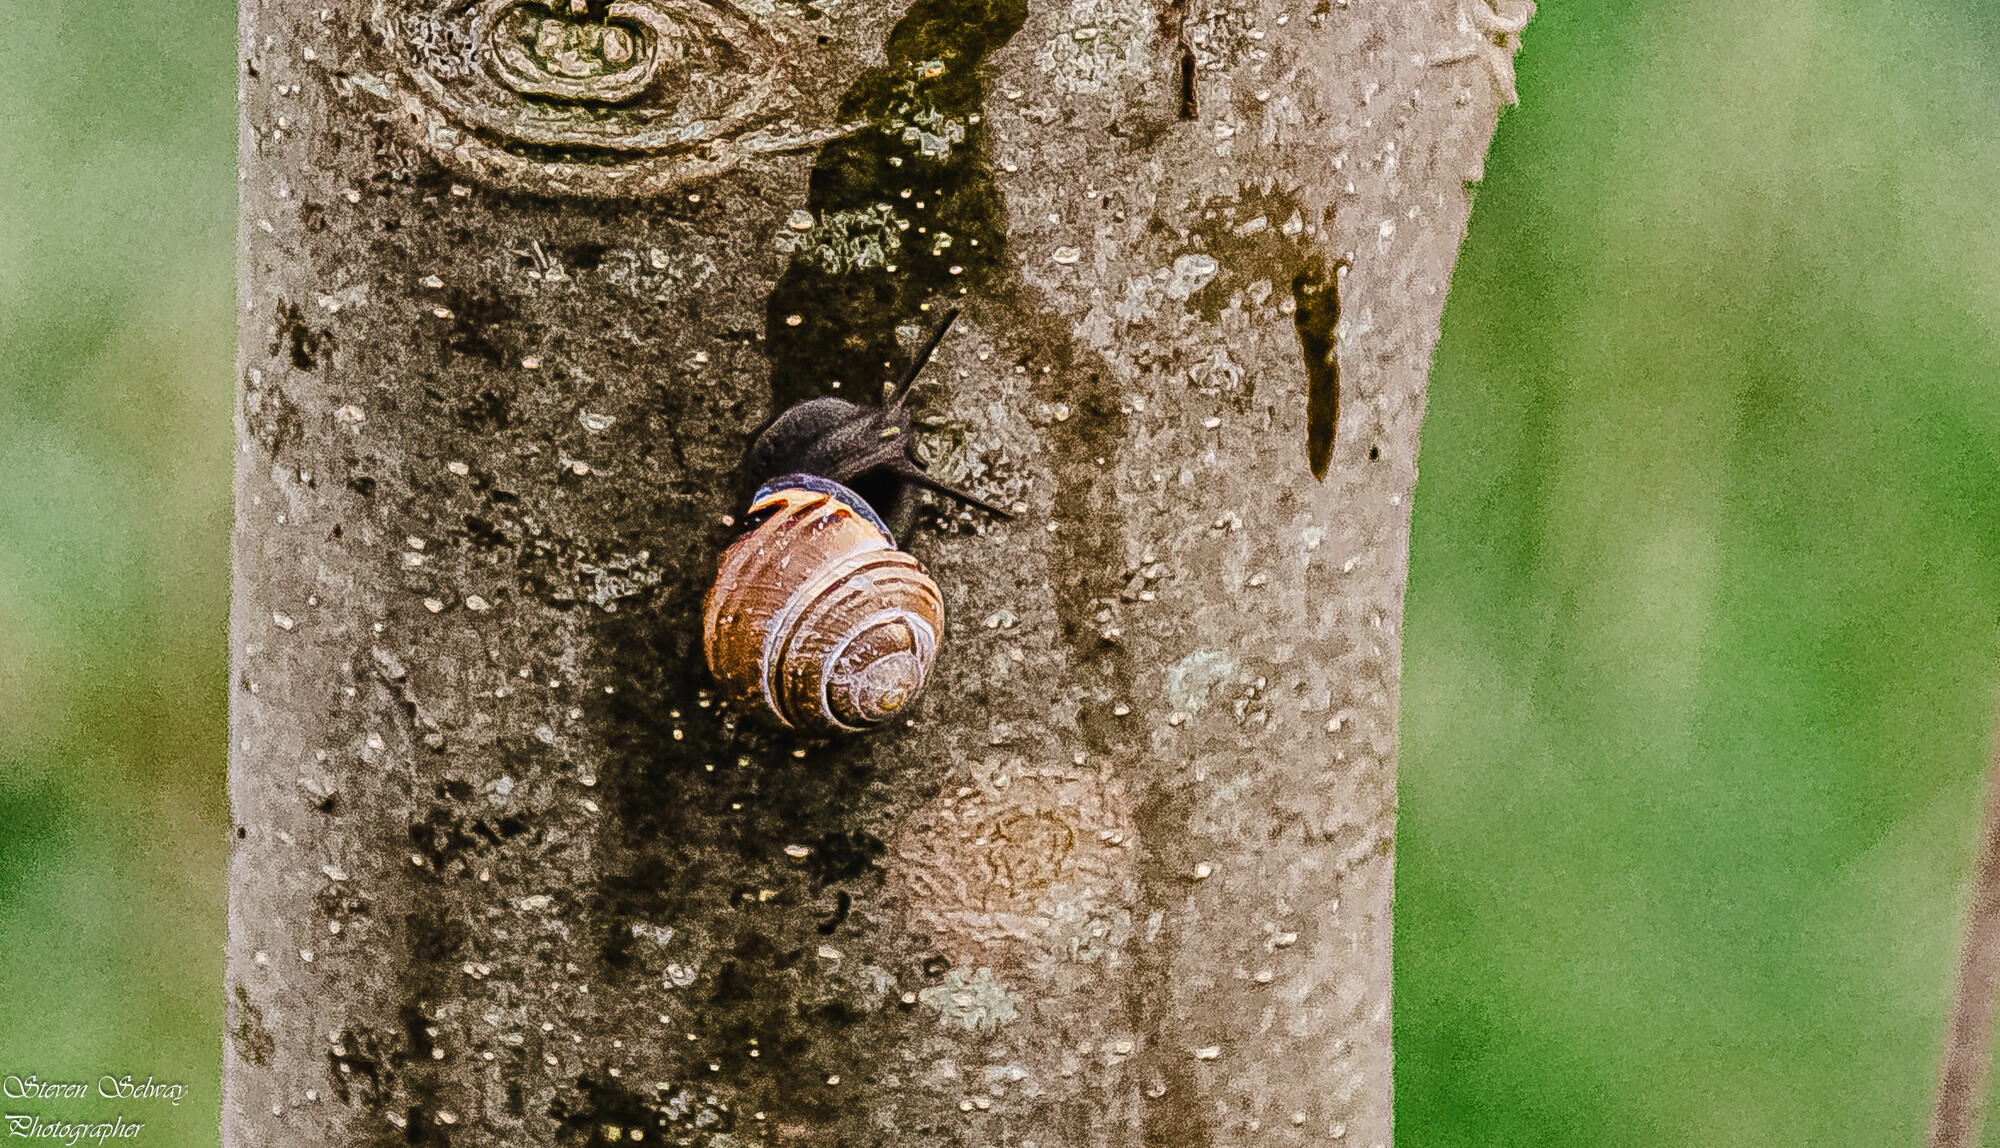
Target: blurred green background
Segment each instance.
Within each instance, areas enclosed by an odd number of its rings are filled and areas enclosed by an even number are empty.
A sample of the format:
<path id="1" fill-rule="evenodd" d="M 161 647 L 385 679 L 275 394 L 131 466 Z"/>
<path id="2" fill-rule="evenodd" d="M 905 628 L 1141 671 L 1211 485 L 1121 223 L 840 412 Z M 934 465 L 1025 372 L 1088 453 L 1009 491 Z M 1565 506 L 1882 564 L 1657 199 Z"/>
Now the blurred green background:
<path id="1" fill-rule="evenodd" d="M 1519 64 L 1522 107 L 1504 115 L 1450 295 L 1424 432 L 1408 603 L 1396 952 L 1399 1140 L 1408 1145 L 1914 1145 L 1922 1144 L 2000 687 L 2000 66 L 2000 4 L 1550 4 L 1528 28 Z"/>
<path id="2" fill-rule="evenodd" d="M 2000 4 L 1865 6 L 1709 3 L 1547 3 L 1526 34 L 1519 107 L 1503 117 L 1437 348 L 1416 515 L 1407 636 L 1397 948 L 1398 1136 L 1404 1145 L 1895 1145 L 1921 1142 L 2000 677 Z M 234 9 L 210 0 L 0 0 L 0 21 L 20 44 L 62 45 L 61 68 L 15 53 L 0 76 L 0 1073 L 88 1079 L 109 1068 L 189 1082 L 196 1095 L 178 1110 L 129 1106 L 155 1146 L 214 1145 L 221 1045 L 227 552 L 235 215 Z"/>
<path id="3" fill-rule="evenodd" d="M 0 1110 L 67 1119 L 108 1119 L 114 1112 L 148 1125 L 137 1143 L 164 1148 L 218 1143 L 226 835 L 226 637 L 234 344 L 235 7 L 215 0 L 0 0 L 9 48 L 0 64 L 0 1074 L 93 1082 L 104 1072 L 185 1083 L 194 1091 L 177 1109 L 161 1101 L 0 1102 Z"/>

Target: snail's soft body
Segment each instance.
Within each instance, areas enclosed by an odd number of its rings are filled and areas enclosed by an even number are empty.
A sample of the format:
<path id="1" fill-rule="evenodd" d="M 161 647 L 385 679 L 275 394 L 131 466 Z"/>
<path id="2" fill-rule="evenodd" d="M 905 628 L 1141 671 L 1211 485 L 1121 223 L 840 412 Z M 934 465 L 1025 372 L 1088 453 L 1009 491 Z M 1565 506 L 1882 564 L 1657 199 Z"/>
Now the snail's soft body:
<path id="1" fill-rule="evenodd" d="M 788 409 L 756 436 L 745 461 L 756 489 L 745 516 L 746 530 L 725 552 L 704 606 L 704 646 L 711 671 L 735 704 L 803 732 L 822 734 L 866 729 L 907 710 L 925 686 L 943 630 L 942 595 L 916 558 L 898 548 L 884 517 L 904 524 L 911 513 L 911 487 L 926 487 L 1003 516 L 999 509 L 929 478 L 912 442 L 906 400 L 912 382 L 954 317 L 948 314 L 882 408 L 867 407 L 832 398 L 813 399 Z"/>
<path id="2" fill-rule="evenodd" d="M 759 709 L 784 726 L 814 733 L 857 731 L 886 721 L 914 701 L 926 682 L 943 626 L 942 595 L 916 558 L 898 548 L 874 512 L 852 490 L 815 476 L 792 474 L 760 489 L 749 511 L 756 524 L 726 551 L 704 609 L 706 658 L 725 691 L 742 706 Z"/>

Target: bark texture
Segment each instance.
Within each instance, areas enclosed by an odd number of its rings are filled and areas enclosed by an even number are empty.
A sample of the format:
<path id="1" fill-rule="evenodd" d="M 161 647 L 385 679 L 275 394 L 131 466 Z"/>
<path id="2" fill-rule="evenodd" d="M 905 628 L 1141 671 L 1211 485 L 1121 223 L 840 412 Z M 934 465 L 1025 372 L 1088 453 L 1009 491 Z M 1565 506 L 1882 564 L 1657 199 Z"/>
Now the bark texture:
<path id="1" fill-rule="evenodd" d="M 1957 970 L 1954 997 L 1943 1042 L 1936 1098 L 1927 1142 L 1930 1148 L 1967 1148 L 1978 1143 L 1987 1082 L 1991 1070 L 1994 1012 L 2000 992 L 2000 721 L 1996 721 L 1996 731 L 1988 777 L 1982 839 L 1973 875 L 1965 930 Z"/>
<path id="2" fill-rule="evenodd" d="M 701 3 L 697 1 L 244 0 L 242 351 L 232 679 L 232 862 L 224 1144 L 1009 1144 L 1030 1145 L 1387 1144 L 1391 1130 L 1389 990 L 1396 697 L 1410 502 L 1428 358 L 1519 21 L 1484 2 L 1205 6 L 1133 0 Z M 1010 523 L 934 507 L 905 540 L 944 586 L 948 624 L 933 685 L 908 725 L 838 742 L 795 742 L 719 706 L 701 659 L 699 609 L 737 502 L 747 436 L 784 404 L 827 392 L 872 401 L 946 303 L 965 309 L 920 386 L 932 472 L 1020 512 Z M 1332 373 L 1303 352 L 1334 341 L 1339 427 L 1324 483 L 1308 470 L 1308 421 L 1323 437 Z"/>

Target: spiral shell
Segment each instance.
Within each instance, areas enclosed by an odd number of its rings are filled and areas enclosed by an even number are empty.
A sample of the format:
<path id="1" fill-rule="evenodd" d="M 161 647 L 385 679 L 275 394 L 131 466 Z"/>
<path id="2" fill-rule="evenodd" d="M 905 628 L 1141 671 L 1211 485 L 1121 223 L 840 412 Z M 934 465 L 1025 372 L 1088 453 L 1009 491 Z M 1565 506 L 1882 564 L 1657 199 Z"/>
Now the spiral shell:
<path id="1" fill-rule="evenodd" d="M 704 606 L 704 644 L 709 667 L 726 692 L 745 708 L 764 711 L 786 727 L 813 733 L 861 730 L 887 720 L 910 705 L 923 690 L 942 630 L 942 596 L 916 558 L 900 550 L 866 501 L 844 486 L 816 476 L 790 475 L 767 484 L 752 501 L 748 516 L 764 519 L 727 549 Z"/>

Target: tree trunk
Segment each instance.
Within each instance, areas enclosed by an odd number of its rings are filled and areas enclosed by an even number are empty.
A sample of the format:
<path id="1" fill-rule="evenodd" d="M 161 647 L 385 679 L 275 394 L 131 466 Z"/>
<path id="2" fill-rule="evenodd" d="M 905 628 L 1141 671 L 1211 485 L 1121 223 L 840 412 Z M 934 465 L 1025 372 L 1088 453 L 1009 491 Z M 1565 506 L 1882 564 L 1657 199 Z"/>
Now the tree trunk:
<path id="1" fill-rule="evenodd" d="M 1295 10 L 1089 0 L 1025 9 L 1022 0 L 751 0 L 243 0 L 243 335 L 234 596 L 227 1144 L 1204 1144 L 1390 1140 L 1390 923 L 1399 634 L 1418 424 L 1448 276 L 1521 23 L 1473 1 Z M 947 626 L 932 686 L 906 725 L 833 742 L 794 740 L 721 704 L 701 658 L 700 606 L 739 500 L 747 436 L 785 404 L 827 392 L 873 401 L 947 304 L 965 309 L 919 386 L 932 473 L 1018 511 L 1010 522 L 932 507 L 905 541 L 944 586 Z"/>

